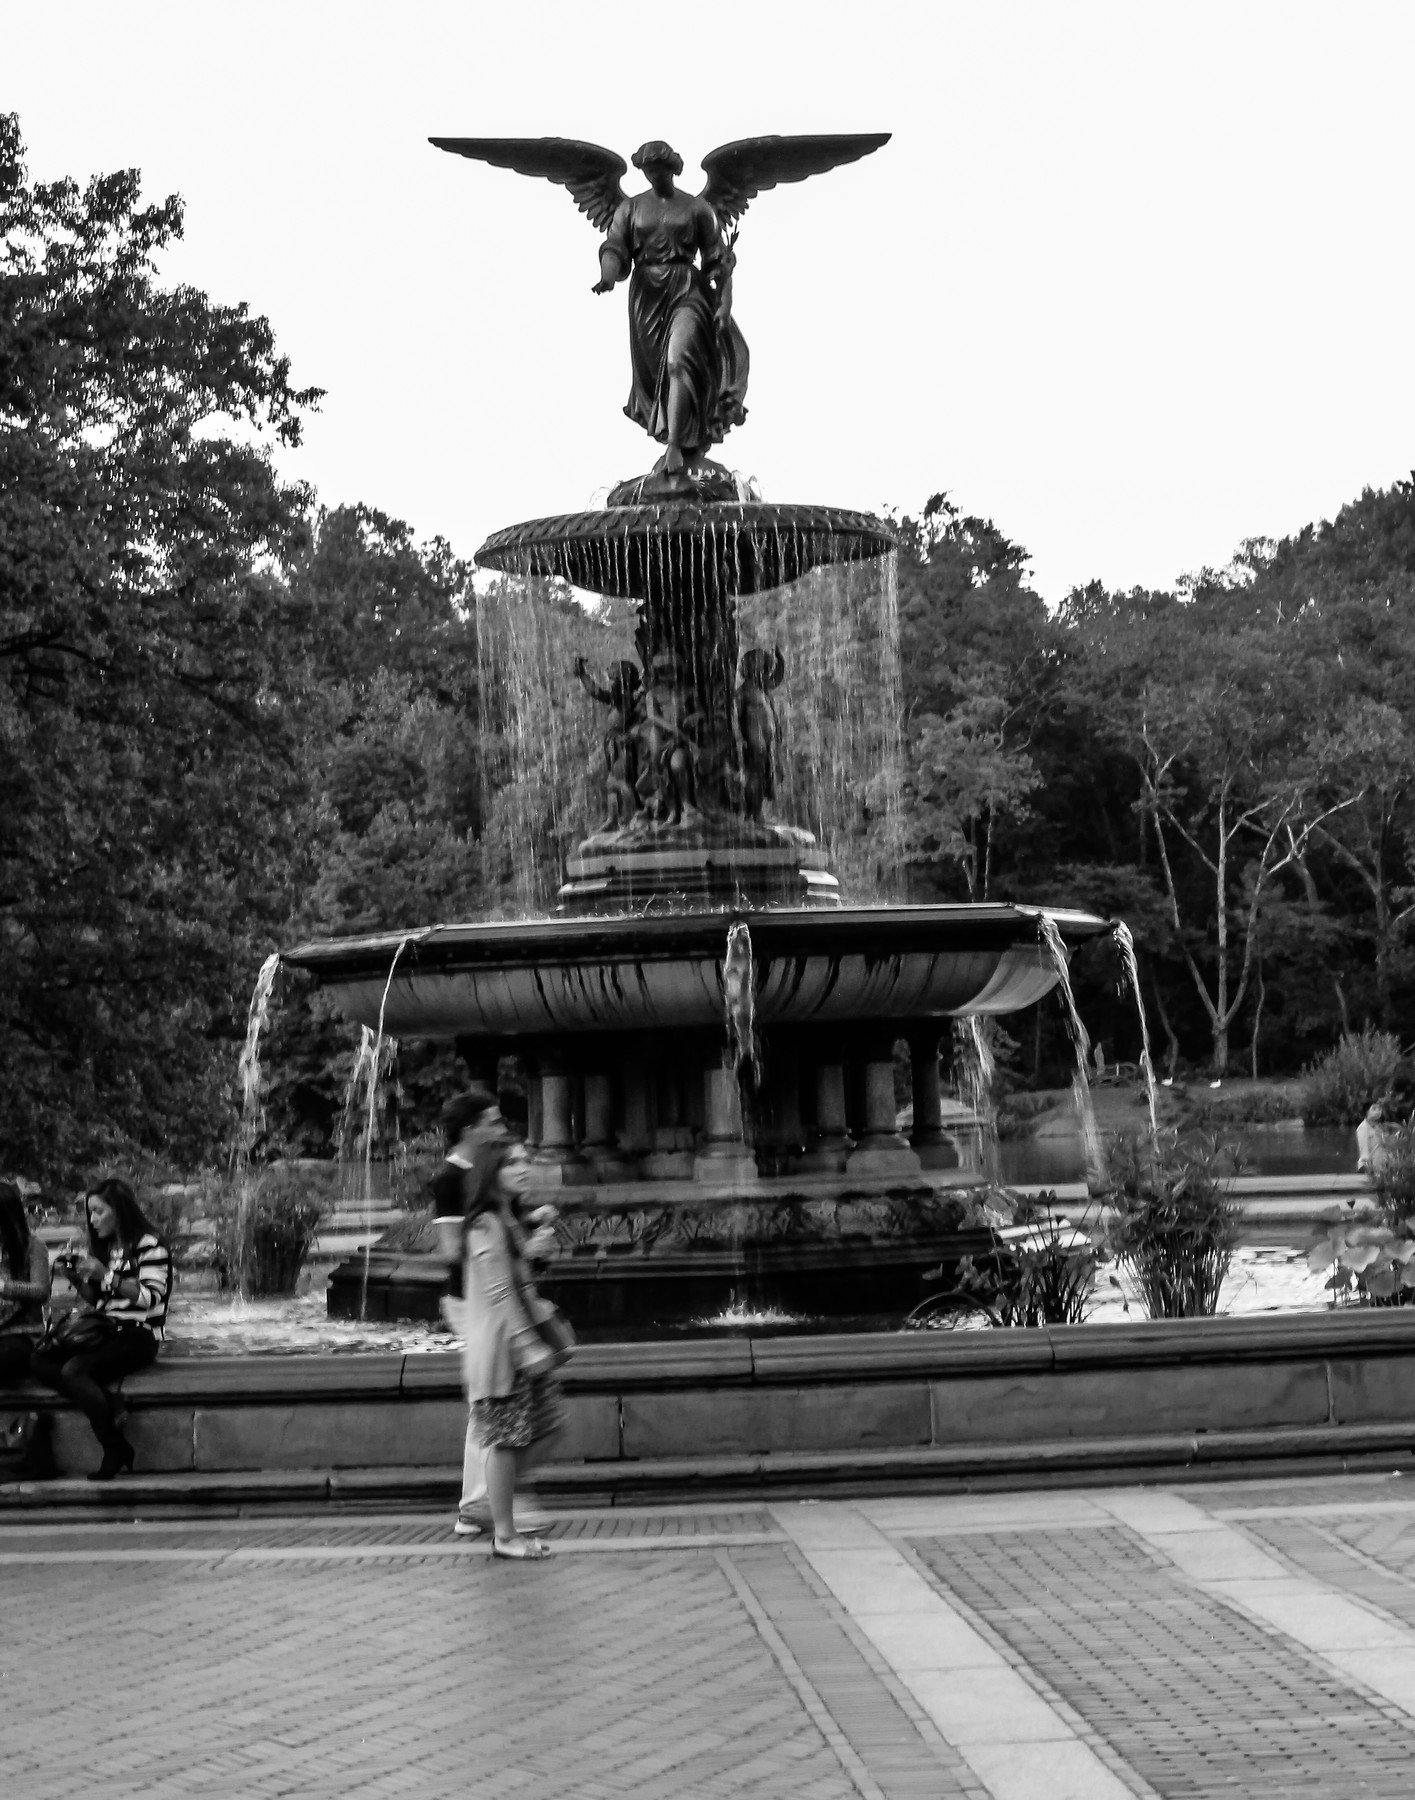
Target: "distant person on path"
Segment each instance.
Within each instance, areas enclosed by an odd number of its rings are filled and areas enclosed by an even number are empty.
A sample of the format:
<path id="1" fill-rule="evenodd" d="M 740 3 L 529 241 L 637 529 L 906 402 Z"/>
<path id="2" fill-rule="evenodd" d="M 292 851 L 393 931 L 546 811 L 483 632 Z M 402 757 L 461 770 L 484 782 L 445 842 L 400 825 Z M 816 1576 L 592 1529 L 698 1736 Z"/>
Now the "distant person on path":
<path id="1" fill-rule="evenodd" d="M 545 1347 L 526 1313 L 526 1300 L 535 1300 L 526 1261 L 551 1247 L 553 1209 L 542 1206 L 523 1219 L 519 1206 L 524 1161 L 517 1134 L 510 1128 L 489 1088 L 478 1085 L 448 1104 L 441 1119 L 450 1146 L 445 1163 L 432 1184 L 443 1251 L 463 1263 L 463 1300 L 459 1309 L 469 1413 L 464 1449 L 462 1491 L 455 1531 L 470 1537 L 491 1526 L 494 1553 L 528 1560 L 550 1552 L 531 1535 L 549 1523 L 545 1515 L 513 1508 L 515 1479 L 530 1450 L 559 1427 L 559 1400 Z"/>
<path id="2" fill-rule="evenodd" d="M 1376 1101 L 1371 1104 L 1356 1131 L 1358 1155 L 1357 1171 L 1375 1176 L 1381 1172 L 1390 1156 L 1389 1140 L 1392 1128 L 1386 1121 L 1386 1108 L 1384 1102 Z"/>
<path id="3" fill-rule="evenodd" d="M 0 1383 L 19 1380 L 29 1371 L 32 1355 L 44 1328 L 44 1307 L 51 1291 L 51 1272 L 46 1246 L 30 1229 L 18 1184 L 0 1180 Z"/>
<path id="4" fill-rule="evenodd" d="M 134 1450 L 122 1431 L 117 1407 L 108 1389 L 127 1375 L 151 1364 L 158 1354 L 158 1333 L 164 1329 L 171 1286 L 171 1251 L 143 1213 L 129 1184 L 118 1177 L 100 1181 L 85 1197 L 88 1251 L 60 1256 L 55 1265 L 80 1294 L 83 1305 L 52 1323 L 31 1360 L 33 1378 L 68 1397 L 86 1416 L 103 1450 L 101 1465 L 88 1479 L 105 1482 L 133 1465 Z"/>

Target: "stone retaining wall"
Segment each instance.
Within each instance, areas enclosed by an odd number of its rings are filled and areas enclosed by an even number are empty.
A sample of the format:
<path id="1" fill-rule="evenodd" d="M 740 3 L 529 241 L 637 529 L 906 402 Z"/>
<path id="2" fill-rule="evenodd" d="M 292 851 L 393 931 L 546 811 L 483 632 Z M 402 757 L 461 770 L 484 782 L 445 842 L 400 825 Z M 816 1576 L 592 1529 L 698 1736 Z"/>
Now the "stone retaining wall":
<path id="1" fill-rule="evenodd" d="M 676 1484 L 846 1478 L 895 1475 L 912 1480 L 973 1468 L 1191 1462 L 1231 1453 L 1253 1459 L 1285 1455 L 1415 1451 L 1415 1308 L 1316 1315 L 971 1332 L 776 1338 L 581 1346 L 565 1376 L 569 1426 L 540 1485 L 585 1491 L 650 1487 L 669 1469 Z M 248 1471 L 445 1469 L 459 1462 L 465 1416 L 456 1354 L 438 1353 L 166 1359 L 125 1386 L 139 1472 L 217 1474 Z M 53 1439 L 61 1473 L 92 1468 L 97 1452 L 83 1419 L 60 1407 Z M 52 1404 L 33 1389 L 0 1394 L 0 1406 Z"/>

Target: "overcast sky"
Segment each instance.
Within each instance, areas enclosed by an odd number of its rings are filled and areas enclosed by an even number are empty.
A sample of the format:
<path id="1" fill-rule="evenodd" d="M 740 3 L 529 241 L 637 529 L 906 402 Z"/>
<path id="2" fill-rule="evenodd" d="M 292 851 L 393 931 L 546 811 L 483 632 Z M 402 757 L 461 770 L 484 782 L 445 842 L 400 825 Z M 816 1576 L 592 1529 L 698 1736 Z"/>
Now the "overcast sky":
<path id="1" fill-rule="evenodd" d="M 940 487 L 1024 544 L 1048 600 L 1095 576 L 1113 585 L 1158 584 L 1228 557 L 1243 537 L 1287 531 L 1415 465 L 1411 178 L 1415 165 L 1415 4 L 1208 3 L 1204 4 L 736 0 L 674 9 L 583 0 L 197 5 L 4 0 L 0 105 L 18 110 L 36 177 L 140 166 L 148 193 L 185 196 L 188 233 L 168 272 L 268 314 L 297 379 L 329 390 L 289 468 L 313 482 L 326 504 L 363 499 L 468 552 L 502 524 L 589 505 L 597 489 L 648 467 L 658 450 L 621 415 L 629 378 L 624 289 L 596 298 L 596 236 L 562 190 L 433 151 L 427 135 L 574 135 L 629 153 L 649 136 L 673 141 L 696 189 L 700 157 L 720 142 L 757 133 L 890 130 L 892 143 L 856 166 L 758 197 L 741 225 L 734 307 L 753 354 L 748 420 L 718 452 L 776 499 L 913 510 Z"/>

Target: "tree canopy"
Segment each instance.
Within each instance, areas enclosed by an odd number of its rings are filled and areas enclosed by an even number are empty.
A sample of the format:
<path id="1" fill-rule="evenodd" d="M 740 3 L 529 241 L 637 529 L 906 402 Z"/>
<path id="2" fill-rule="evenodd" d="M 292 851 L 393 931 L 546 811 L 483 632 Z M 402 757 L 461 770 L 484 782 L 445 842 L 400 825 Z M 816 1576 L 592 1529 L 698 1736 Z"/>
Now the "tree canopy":
<path id="1" fill-rule="evenodd" d="M 300 804 L 298 677 L 310 619 L 276 571 L 303 538 L 309 494 L 276 478 L 267 442 L 298 443 L 301 415 L 319 396 L 294 387 L 265 320 L 156 279 L 158 256 L 182 231 L 180 202 L 141 205 L 137 172 L 46 184 L 28 182 L 16 120 L 0 118 L 0 720 L 7 778 L 0 788 L 0 1054 L 9 1158 L 42 1163 L 114 1137 L 200 1147 L 204 1118 L 219 1112 L 230 988 L 261 925 L 288 913 L 300 859 L 289 833 Z"/>

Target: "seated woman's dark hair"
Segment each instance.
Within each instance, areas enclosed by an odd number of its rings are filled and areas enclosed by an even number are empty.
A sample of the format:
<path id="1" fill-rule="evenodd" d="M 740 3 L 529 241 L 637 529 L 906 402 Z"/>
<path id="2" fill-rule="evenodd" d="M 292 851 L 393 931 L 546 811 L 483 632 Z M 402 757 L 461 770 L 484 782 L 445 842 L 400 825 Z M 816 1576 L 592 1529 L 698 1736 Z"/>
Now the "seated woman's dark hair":
<path id="1" fill-rule="evenodd" d="M 439 1117 L 439 1122 L 449 1147 L 454 1146 L 465 1132 L 477 1123 L 487 1112 L 497 1107 L 497 1096 L 485 1084 L 477 1083 L 444 1104 Z"/>
<path id="2" fill-rule="evenodd" d="M 146 1233 L 161 1238 L 155 1227 L 142 1210 L 131 1186 L 120 1177 L 109 1177 L 99 1182 L 85 1193 L 85 1217 L 90 1253 L 101 1262 L 107 1259 L 107 1240 L 100 1239 L 95 1232 L 88 1211 L 88 1201 L 96 1197 L 109 1206 L 115 1216 L 115 1236 L 125 1251 L 131 1252 Z"/>
<path id="3" fill-rule="evenodd" d="M 20 1188 L 12 1180 L 4 1179 L 0 1181 L 0 1256 L 13 1280 L 28 1280 L 28 1257 L 31 1234 Z"/>

